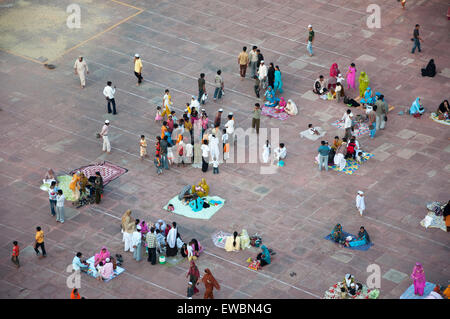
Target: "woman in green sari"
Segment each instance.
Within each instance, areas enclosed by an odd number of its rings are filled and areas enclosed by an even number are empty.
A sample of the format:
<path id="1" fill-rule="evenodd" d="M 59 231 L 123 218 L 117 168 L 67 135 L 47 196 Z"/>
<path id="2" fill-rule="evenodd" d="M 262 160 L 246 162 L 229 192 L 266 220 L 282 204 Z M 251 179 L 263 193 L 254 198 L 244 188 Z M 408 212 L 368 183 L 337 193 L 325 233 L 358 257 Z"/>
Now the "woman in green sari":
<path id="1" fill-rule="evenodd" d="M 370 81 L 368 76 L 366 72 L 364 71 L 363 70 L 360 74 L 359 79 L 359 94 L 362 98 L 367 88 L 370 84 Z"/>
<path id="2" fill-rule="evenodd" d="M 345 241 L 344 236 L 342 232 L 342 226 L 339 224 L 337 224 L 332 231 L 330 235 L 333 240 L 338 243 L 342 243 Z"/>

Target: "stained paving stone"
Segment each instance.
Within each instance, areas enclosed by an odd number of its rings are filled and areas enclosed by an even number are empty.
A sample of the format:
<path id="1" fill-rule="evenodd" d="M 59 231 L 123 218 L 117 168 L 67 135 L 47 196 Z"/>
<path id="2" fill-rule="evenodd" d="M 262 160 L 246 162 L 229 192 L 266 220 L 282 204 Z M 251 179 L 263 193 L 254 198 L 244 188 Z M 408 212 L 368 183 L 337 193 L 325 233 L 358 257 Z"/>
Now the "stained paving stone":
<path id="1" fill-rule="evenodd" d="M 401 283 L 402 281 L 408 277 L 408 275 L 399 271 L 394 269 L 391 269 L 385 273 L 382 277 L 383 278 L 393 282 L 397 284 Z"/>
<path id="2" fill-rule="evenodd" d="M 376 57 L 364 54 L 360 56 L 356 59 L 356 61 L 361 62 L 373 62 L 377 59 Z"/>
<path id="3" fill-rule="evenodd" d="M 408 129 L 404 129 L 400 131 L 395 135 L 403 139 L 409 139 L 415 136 L 417 133 L 418 132 L 414 131 Z"/>
<path id="4" fill-rule="evenodd" d="M 318 95 L 312 92 L 312 90 L 310 91 L 308 91 L 303 94 L 302 93 L 302 98 L 306 99 L 310 101 L 317 101 L 319 99 Z"/>
<path id="5" fill-rule="evenodd" d="M 332 255 L 331 258 L 332 258 L 344 263 L 349 263 L 353 258 L 353 254 L 340 251 Z"/>
<path id="6" fill-rule="evenodd" d="M 410 149 L 403 148 L 405 149 L 400 149 L 395 152 L 395 155 L 404 159 L 410 159 L 417 151 Z"/>

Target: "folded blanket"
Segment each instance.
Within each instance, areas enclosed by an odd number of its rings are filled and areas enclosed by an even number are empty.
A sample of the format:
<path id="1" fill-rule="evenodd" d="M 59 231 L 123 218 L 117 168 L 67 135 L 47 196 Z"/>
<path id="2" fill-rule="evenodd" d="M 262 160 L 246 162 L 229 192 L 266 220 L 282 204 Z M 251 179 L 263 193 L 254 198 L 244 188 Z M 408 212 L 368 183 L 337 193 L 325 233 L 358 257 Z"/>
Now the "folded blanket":
<path id="1" fill-rule="evenodd" d="M 225 245 L 226 239 L 227 237 L 232 236 L 232 234 L 220 231 L 218 232 L 213 234 L 212 237 L 212 238 L 214 245 L 220 248 L 225 249 Z"/>
<path id="2" fill-rule="evenodd" d="M 348 248 L 354 250 L 367 251 L 370 247 L 374 245 L 372 242 L 368 243 L 369 244 L 359 246 L 351 247 L 343 246 L 346 248 Z M 356 238 L 357 236 L 351 234 L 343 231 L 342 232 L 345 239 L 348 236 L 352 236 L 350 237 Z M 323 238 L 334 242 L 336 242 L 331 238 L 331 234 L 330 234 Z"/>
<path id="3" fill-rule="evenodd" d="M 309 139 L 310 140 L 315 141 L 319 139 L 319 138 L 324 136 L 326 132 L 327 131 L 322 130 L 322 128 L 320 127 L 313 127 L 320 133 L 319 135 L 313 134 L 311 134 L 309 129 L 306 130 L 299 133 L 300 135 L 300 137 Z"/>
<path id="4" fill-rule="evenodd" d="M 420 223 L 420 225 L 426 228 L 439 228 L 444 231 L 447 231 L 446 225 L 443 216 L 438 216 L 433 212 L 430 211 Z"/>

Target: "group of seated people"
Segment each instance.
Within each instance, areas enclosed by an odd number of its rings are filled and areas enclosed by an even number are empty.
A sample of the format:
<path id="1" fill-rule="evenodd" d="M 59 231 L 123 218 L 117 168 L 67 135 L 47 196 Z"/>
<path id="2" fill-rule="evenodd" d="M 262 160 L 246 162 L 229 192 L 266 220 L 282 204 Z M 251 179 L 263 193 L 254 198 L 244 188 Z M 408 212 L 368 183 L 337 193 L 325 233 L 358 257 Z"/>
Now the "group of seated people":
<path id="1" fill-rule="evenodd" d="M 330 235 L 332 240 L 347 247 L 353 247 L 362 246 L 367 244 L 371 242 L 369 235 L 363 226 L 361 226 L 359 231 L 356 237 L 348 238 L 352 236 L 349 236 L 345 237 L 341 224 L 337 224 L 333 229 Z"/>
<path id="2" fill-rule="evenodd" d="M 69 187 L 73 193 L 73 198 L 76 200 L 73 202 L 74 206 L 77 202 L 79 203 L 86 202 L 89 200 L 92 204 L 94 201 L 98 204 L 101 200 L 101 195 L 103 191 L 103 179 L 100 172 L 96 172 L 95 175 L 88 177 L 82 172 L 78 171 L 73 174 Z"/>
<path id="3" fill-rule="evenodd" d="M 106 247 L 102 247 L 101 251 L 94 256 L 94 260 L 95 276 L 97 280 L 102 281 L 108 280 L 114 275 L 114 271 L 117 267 L 117 262 L 115 258 L 110 255 L 110 253 Z M 83 256 L 81 252 L 78 252 L 74 258 L 72 262 L 72 269 L 76 271 L 87 272 L 91 266 L 86 260 L 82 259 Z"/>
<path id="4" fill-rule="evenodd" d="M 347 159 L 353 159 L 359 164 L 361 164 L 364 158 L 364 153 L 361 148 L 359 143 L 355 136 L 352 136 L 349 141 L 345 137 L 340 140 L 339 136 L 335 136 L 333 143 L 330 147 L 327 141 L 322 141 L 322 146 L 328 146 L 329 150 L 328 157 L 328 165 L 331 166 L 336 165 L 342 171 L 347 165 Z M 318 163 L 318 154 L 316 160 Z"/>
<path id="5" fill-rule="evenodd" d="M 284 112 L 291 116 L 299 114 L 298 113 L 298 109 L 295 103 L 290 99 L 286 102 L 283 97 L 280 98 L 276 97 L 275 92 L 270 85 L 268 87 L 264 95 L 266 101 L 264 105 L 267 107 L 274 107 L 276 113 L 280 113 Z"/>
<path id="6" fill-rule="evenodd" d="M 251 240 L 247 232 L 244 228 L 240 234 L 236 231 L 230 236 L 226 237 L 225 242 L 225 250 L 228 252 L 243 250 L 250 247 Z M 269 249 L 264 245 L 262 245 L 261 248 L 262 251 L 258 254 L 256 258 L 259 262 L 261 267 L 267 265 L 271 263 L 271 253 Z"/>

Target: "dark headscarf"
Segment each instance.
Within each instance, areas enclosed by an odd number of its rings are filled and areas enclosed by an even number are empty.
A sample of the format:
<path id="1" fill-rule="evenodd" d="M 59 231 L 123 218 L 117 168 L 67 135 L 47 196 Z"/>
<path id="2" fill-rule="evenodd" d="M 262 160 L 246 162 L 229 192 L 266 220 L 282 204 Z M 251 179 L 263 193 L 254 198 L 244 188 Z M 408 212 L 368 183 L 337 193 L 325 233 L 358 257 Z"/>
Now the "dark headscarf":
<path id="1" fill-rule="evenodd" d="M 443 216 L 445 217 L 450 215 L 450 200 L 449 200 L 443 211 Z"/>
<path id="2" fill-rule="evenodd" d="M 449 104 L 448 100 L 444 100 L 439 106 L 439 110 L 443 113 L 448 112 L 450 111 L 448 108 L 450 107 Z M 445 102 L 447 102 L 447 106 L 446 107 Z"/>
<path id="3" fill-rule="evenodd" d="M 425 69 L 422 69 L 422 76 L 426 76 L 433 77 L 436 75 L 436 66 L 434 62 L 434 59 L 430 59 L 430 60 Z"/>
<path id="4" fill-rule="evenodd" d="M 369 235 L 365 229 L 364 230 L 362 233 L 360 230 L 358 234 L 361 239 L 364 235 L 365 237 L 367 242 L 370 243 L 371 241 Z"/>

